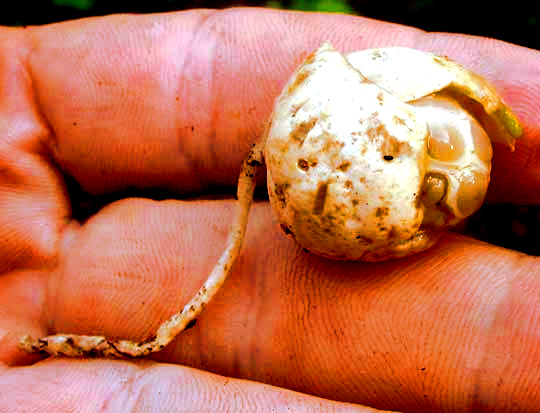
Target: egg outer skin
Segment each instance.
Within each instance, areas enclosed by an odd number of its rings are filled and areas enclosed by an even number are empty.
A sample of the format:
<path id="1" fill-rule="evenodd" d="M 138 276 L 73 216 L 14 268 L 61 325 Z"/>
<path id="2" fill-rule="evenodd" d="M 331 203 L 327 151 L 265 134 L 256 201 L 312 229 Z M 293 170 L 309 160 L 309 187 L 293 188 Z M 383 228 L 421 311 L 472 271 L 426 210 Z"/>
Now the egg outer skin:
<path id="1" fill-rule="evenodd" d="M 346 57 L 348 62 L 364 76 L 399 99 L 404 102 L 412 102 L 441 91 L 452 94 L 454 99 L 469 112 L 480 116 L 482 126 L 492 142 L 504 143 L 513 151 L 516 140 L 523 136 L 524 130 L 518 118 L 504 101 L 493 84 L 487 80 L 446 57 L 438 56 L 431 53 L 415 49 L 403 47 L 388 47 L 362 50 L 349 53 Z M 482 114 L 476 111 L 480 106 Z M 471 106 L 472 101 L 476 102 Z"/>
<path id="2" fill-rule="evenodd" d="M 423 209 L 418 200 L 426 170 L 428 129 L 425 121 L 408 105 L 365 78 L 338 52 L 329 45 L 324 43 L 293 75 L 277 100 L 267 131 L 265 149 L 268 190 L 271 204 L 283 229 L 293 234 L 300 246 L 317 254 L 336 259 L 376 261 L 405 256 L 424 250 L 435 242 L 441 232 L 422 227 Z"/>

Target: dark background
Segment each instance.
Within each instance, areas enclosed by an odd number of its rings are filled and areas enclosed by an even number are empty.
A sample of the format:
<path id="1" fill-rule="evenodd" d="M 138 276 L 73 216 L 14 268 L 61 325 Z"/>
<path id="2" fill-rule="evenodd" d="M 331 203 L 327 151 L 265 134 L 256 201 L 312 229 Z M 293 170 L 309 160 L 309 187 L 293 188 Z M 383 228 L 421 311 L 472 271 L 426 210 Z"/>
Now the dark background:
<path id="1" fill-rule="evenodd" d="M 428 31 L 456 32 L 491 37 L 535 49 L 540 49 L 540 23 L 539 0 L 515 0 L 503 2 L 464 0 L 359 0 L 355 2 L 344 0 L 264 0 L 260 1 L 224 0 L 192 0 L 188 2 L 179 0 L 108 0 L 13 0 L 3 2 L 0 6 L 0 25 L 18 26 L 37 25 L 84 17 L 120 13 L 143 13 L 162 12 L 196 8 L 222 8 L 236 6 L 253 6 L 316 11 L 343 12 L 412 26 Z M 459 230 L 482 240 L 535 255 L 540 255 L 540 208 L 531 206 L 485 205 Z M 84 194 L 75 182 L 68 178 L 68 187 L 74 199 L 81 200 L 73 209 L 74 216 L 83 220 L 103 206 L 117 198 L 134 195 L 162 198 L 163 194 L 150 193 L 144 194 L 129 190 L 119 194 L 110 194 L 97 199 Z M 232 187 L 230 191 L 221 189 L 215 192 L 235 193 Z M 258 196 L 265 196 L 261 191 Z"/>
<path id="2" fill-rule="evenodd" d="M 459 0 L 359 0 L 355 1 L 339 0 L 263 0 L 259 1 L 239 0 L 193 0 L 189 1 L 175 0 L 21 0 L 3 1 L 0 10 L 0 25 L 36 25 L 88 16 L 104 15 L 114 13 L 138 13 L 161 12 L 195 8 L 222 8 L 234 6 L 257 6 L 304 10 L 344 12 L 413 26 L 429 31 L 457 32 L 491 37 L 536 49 L 540 49 L 540 3 L 536 0 L 516 0 L 500 2 L 491 1 Z"/>

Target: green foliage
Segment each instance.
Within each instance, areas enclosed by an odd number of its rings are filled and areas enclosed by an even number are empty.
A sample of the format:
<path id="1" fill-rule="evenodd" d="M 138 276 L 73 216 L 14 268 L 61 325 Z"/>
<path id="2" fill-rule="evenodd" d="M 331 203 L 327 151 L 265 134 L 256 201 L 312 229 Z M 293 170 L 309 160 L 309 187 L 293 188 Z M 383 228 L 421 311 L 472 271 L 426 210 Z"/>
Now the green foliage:
<path id="1" fill-rule="evenodd" d="M 413 0 L 410 5 L 410 9 L 413 11 L 419 11 L 421 10 L 435 5 L 435 0 Z"/>
<path id="2" fill-rule="evenodd" d="M 56 6 L 65 6 L 80 10 L 89 10 L 93 8 L 95 1 L 96 0 L 52 0 L 52 3 Z"/>
<path id="3" fill-rule="evenodd" d="M 268 0 L 266 4 L 267 7 L 275 8 L 307 11 L 330 12 L 340 13 L 355 14 L 354 9 L 349 5 L 347 0 L 292 0 L 289 2 L 285 3 L 279 0 Z"/>

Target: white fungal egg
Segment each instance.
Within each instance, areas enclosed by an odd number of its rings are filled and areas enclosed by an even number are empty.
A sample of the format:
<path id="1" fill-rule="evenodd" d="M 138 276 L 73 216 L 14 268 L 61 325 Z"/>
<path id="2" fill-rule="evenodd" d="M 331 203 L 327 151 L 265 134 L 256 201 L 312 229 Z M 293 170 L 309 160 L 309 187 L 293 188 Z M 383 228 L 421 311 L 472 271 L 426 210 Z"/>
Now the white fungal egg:
<path id="1" fill-rule="evenodd" d="M 424 250 L 433 244 L 441 232 L 476 211 L 483 201 L 489 181 L 491 157 L 491 143 L 483 126 L 494 134 L 490 138 L 512 144 L 520 131 L 519 124 L 486 81 L 445 59 L 426 53 L 404 48 L 373 49 L 344 56 L 325 43 L 294 73 L 276 102 L 267 133 L 264 153 L 267 166 L 269 196 L 274 210 L 284 230 L 291 233 L 302 247 L 321 255 L 333 258 L 374 261 L 403 256 Z"/>

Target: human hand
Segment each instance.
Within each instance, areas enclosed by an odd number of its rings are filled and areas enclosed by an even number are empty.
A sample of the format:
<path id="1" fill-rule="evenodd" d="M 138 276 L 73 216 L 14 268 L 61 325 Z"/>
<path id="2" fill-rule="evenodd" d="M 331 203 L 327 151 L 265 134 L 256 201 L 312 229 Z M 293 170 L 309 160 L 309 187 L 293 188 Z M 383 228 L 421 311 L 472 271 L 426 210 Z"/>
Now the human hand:
<path id="1" fill-rule="evenodd" d="M 26 333 L 38 337 L 57 332 L 100 334 L 115 338 L 144 339 L 190 298 L 204 280 L 223 249 L 234 201 L 155 201 L 131 198 L 112 203 L 81 224 L 73 220 L 63 176 L 72 176 L 88 194 L 99 195 L 134 187 L 139 189 L 160 188 L 185 195 L 236 183 L 242 158 L 261 133 L 275 97 L 294 68 L 325 39 L 344 52 L 377 46 L 402 45 L 444 54 L 490 79 L 522 120 L 526 131 L 513 153 L 496 144 L 489 201 L 538 204 L 540 196 L 539 127 L 539 53 L 497 41 L 457 35 L 424 33 L 413 29 L 350 16 L 237 9 L 222 12 L 198 11 L 152 16 L 117 16 L 76 21 L 39 28 L 0 31 L 1 55 L 0 248 L 0 360 L 10 366 L 29 364 L 37 359 L 16 349 L 18 338 Z M 153 357 L 157 362 L 52 359 L 25 367 L 5 367 L 0 382 L 2 406 L 62 410 L 110 406 L 194 410 L 282 409 L 293 404 L 295 410 L 352 411 L 352 404 L 332 404 L 332 399 L 403 411 L 531 410 L 540 403 L 540 364 L 538 328 L 538 260 L 451 233 L 429 251 L 410 258 L 379 264 L 330 261 L 302 251 L 279 230 L 266 203 L 253 207 L 244 248 L 231 277 L 194 326 Z M 309 397 L 283 389 L 291 389 L 328 399 Z"/>

